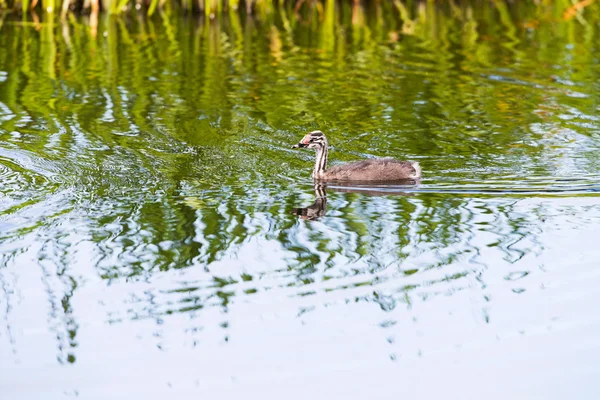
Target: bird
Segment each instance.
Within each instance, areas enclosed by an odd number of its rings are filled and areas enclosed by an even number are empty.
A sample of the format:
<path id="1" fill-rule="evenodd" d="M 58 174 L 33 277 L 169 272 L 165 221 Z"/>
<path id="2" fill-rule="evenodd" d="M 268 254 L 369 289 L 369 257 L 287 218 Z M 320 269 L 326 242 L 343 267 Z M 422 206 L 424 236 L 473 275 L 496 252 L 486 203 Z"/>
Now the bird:
<path id="1" fill-rule="evenodd" d="M 391 158 L 387 158 L 371 159 L 343 164 L 327 169 L 328 153 L 328 142 L 324 134 L 319 130 L 315 130 L 305 135 L 299 143 L 291 147 L 294 148 L 308 148 L 316 150 L 316 160 L 312 175 L 313 180 L 318 181 L 359 181 L 363 182 L 404 181 L 412 180 L 417 182 L 421 177 L 421 168 L 418 162 L 412 161 L 402 161 Z"/>

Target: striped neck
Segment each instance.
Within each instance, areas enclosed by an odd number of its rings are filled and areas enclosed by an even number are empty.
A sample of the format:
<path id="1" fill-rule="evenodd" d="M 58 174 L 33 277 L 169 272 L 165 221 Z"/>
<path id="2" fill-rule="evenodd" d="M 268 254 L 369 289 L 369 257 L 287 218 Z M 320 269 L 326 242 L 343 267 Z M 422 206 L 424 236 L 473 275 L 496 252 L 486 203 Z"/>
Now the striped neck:
<path id="1" fill-rule="evenodd" d="M 328 157 L 328 147 L 326 142 L 323 142 L 316 150 L 316 157 L 314 169 L 312 175 L 313 179 L 317 179 L 321 178 L 326 169 L 327 165 Z"/>

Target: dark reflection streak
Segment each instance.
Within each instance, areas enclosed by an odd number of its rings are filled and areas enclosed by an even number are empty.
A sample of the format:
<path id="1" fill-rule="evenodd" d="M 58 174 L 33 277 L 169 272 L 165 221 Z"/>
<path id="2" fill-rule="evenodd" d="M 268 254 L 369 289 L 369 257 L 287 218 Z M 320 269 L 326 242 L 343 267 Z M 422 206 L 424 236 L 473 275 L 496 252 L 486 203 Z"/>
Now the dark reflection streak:
<path id="1" fill-rule="evenodd" d="M 109 262 L 109 257 L 113 251 L 110 245 L 115 241 L 115 238 L 119 236 L 122 231 L 123 233 L 122 225 L 117 223 L 125 216 L 113 213 L 112 216 L 100 216 L 97 221 L 99 225 L 103 227 L 102 231 L 91 230 L 91 240 L 98 244 L 95 250 L 99 255 L 95 264 L 95 270 L 100 273 L 100 277 L 110 283 L 112 278 L 116 278 L 119 276 L 108 273 L 108 271 L 103 272 L 103 265 L 105 261 Z M 115 225 L 118 229 L 113 228 Z"/>
<path id="2" fill-rule="evenodd" d="M 202 245 L 195 240 L 196 232 L 195 222 L 198 214 L 195 209 L 181 201 L 179 194 L 182 190 L 182 182 L 189 167 L 188 160 L 180 160 L 169 175 L 169 180 L 175 183 L 172 188 L 165 193 L 165 201 L 158 203 L 163 211 L 162 218 L 163 224 L 150 223 L 144 228 L 156 236 L 151 239 L 151 243 L 159 243 L 158 258 L 163 260 L 161 270 L 167 270 L 173 268 L 185 268 L 191 266 L 193 261 L 200 255 Z"/>
<path id="3" fill-rule="evenodd" d="M 501 216 L 505 219 L 501 220 L 497 219 L 497 224 L 500 229 L 505 230 L 504 234 L 498 232 L 500 239 L 497 243 L 498 247 L 506 254 L 505 260 L 513 264 L 519 261 L 526 255 L 530 253 L 533 249 L 529 248 L 521 249 L 516 246 L 525 239 L 531 239 L 534 244 L 540 242 L 533 239 L 542 232 L 538 224 L 534 224 L 533 219 L 537 216 L 519 215 L 513 210 L 518 201 L 509 204 L 498 206 L 499 213 L 498 219 Z"/>
<path id="4" fill-rule="evenodd" d="M 15 292 L 10 283 L 5 273 L 2 272 L 1 268 L 5 268 L 8 264 L 9 257 L 7 257 L 4 255 L 0 255 L 0 285 L 5 303 L 5 307 L 3 307 L 3 318 L 5 325 L 5 329 L 8 341 L 10 345 L 12 353 L 15 355 L 17 354 L 16 340 L 10 322 L 10 315 L 12 310 L 11 299 Z M 0 305 L 3 303 L 0 301 Z"/>
<path id="5" fill-rule="evenodd" d="M 66 275 L 68 262 L 67 261 L 70 245 L 67 241 L 62 241 L 69 236 L 64 234 L 51 239 L 37 238 L 43 242 L 38 254 L 38 263 L 42 272 L 42 280 L 44 284 L 50 305 L 50 309 L 48 325 L 56 335 L 58 351 L 57 360 L 61 363 L 75 363 L 74 349 L 77 345 L 76 336 L 78 326 L 74 319 L 70 301 L 78 285 L 73 277 Z M 61 288 L 54 285 L 54 277 L 63 286 L 62 290 L 67 290 L 59 301 Z M 54 267 L 56 271 L 50 272 L 49 267 Z"/>
<path id="6" fill-rule="evenodd" d="M 368 239 L 368 228 L 364 221 L 352 218 L 357 212 L 355 208 L 356 200 L 360 199 L 360 196 L 351 192 L 343 196 L 347 204 L 338 209 L 343 213 L 341 218 L 344 224 L 345 242 L 342 247 L 348 252 L 348 258 L 356 262 L 360 260 L 368 254 L 370 242 Z"/>
<path id="7" fill-rule="evenodd" d="M 465 220 L 461 222 L 468 228 L 463 230 L 463 234 L 466 235 L 465 242 L 467 246 L 467 252 L 473 253 L 468 258 L 469 263 L 476 266 L 475 271 L 476 276 L 481 276 L 484 270 L 488 267 L 481 257 L 481 253 L 480 248 L 472 243 L 475 239 L 478 231 L 480 229 L 474 222 L 478 215 L 473 211 L 478 209 L 476 201 L 471 200 L 464 203 L 461 207 L 462 214 L 466 216 Z"/>
<path id="8" fill-rule="evenodd" d="M 184 204 L 180 204 L 177 206 L 174 205 L 174 209 L 177 210 L 179 215 L 176 217 L 178 230 L 177 235 L 171 239 L 175 244 L 175 248 L 170 251 L 176 251 L 178 257 L 175 263 L 175 268 L 179 268 L 188 267 L 192 265 L 194 259 L 200 255 L 202 245 L 194 239 L 196 232 L 194 223 L 196 219 L 196 211 L 192 208 Z"/>
<path id="9" fill-rule="evenodd" d="M 423 204 L 424 210 L 419 221 L 418 233 L 422 242 L 427 243 L 434 249 L 438 249 L 446 247 L 451 243 L 457 243 L 460 236 L 459 228 L 456 224 L 456 212 L 465 200 L 458 198 L 452 198 L 445 202 L 441 202 L 439 196 L 428 196 L 423 198 Z M 449 221 L 441 225 L 440 221 L 447 219 Z"/>
<path id="10" fill-rule="evenodd" d="M 480 299 L 482 300 L 481 310 L 481 316 L 486 323 L 490 322 L 488 304 L 490 297 L 487 290 L 487 286 L 484 280 L 485 272 L 489 267 L 482 257 L 481 251 L 479 247 L 473 243 L 476 238 L 477 234 L 480 229 L 475 222 L 478 216 L 475 211 L 481 208 L 477 206 L 477 200 L 472 199 L 461 206 L 461 213 L 466 218 L 461 222 L 468 228 L 463 230 L 465 249 L 465 254 L 469 254 L 467 260 L 470 266 L 468 273 L 474 280 L 478 284 L 481 291 Z"/>
<path id="11" fill-rule="evenodd" d="M 64 339 L 69 348 L 61 350 L 66 353 L 65 361 L 71 363 L 75 362 L 74 348 L 78 345 L 76 340 L 78 325 L 75 319 L 73 308 L 71 304 L 71 300 L 79 286 L 77 281 L 73 276 L 68 274 L 69 270 L 68 267 L 70 263 L 70 253 L 69 249 L 76 246 L 77 242 L 71 243 L 69 234 L 64 236 L 55 238 L 56 251 L 54 256 L 57 269 L 56 274 L 63 287 L 64 293 L 61 301 L 63 317 L 61 318 L 64 325 L 64 331 L 69 336 Z"/>
<path id="12" fill-rule="evenodd" d="M 392 219 L 397 223 L 396 236 L 398 241 L 395 252 L 397 259 L 398 268 L 402 268 L 402 263 L 409 255 L 406 249 L 410 244 L 415 242 L 415 238 L 411 237 L 411 226 L 414 222 L 414 217 L 417 209 L 415 203 L 409 201 L 404 197 L 398 197 L 396 200 L 396 207 L 397 211 L 395 217 Z M 406 193 L 407 196 L 412 196 L 408 193 Z"/>
<path id="13" fill-rule="evenodd" d="M 227 200 L 225 206 L 228 217 L 226 224 L 229 228 L 225 229 L 225 232 L 229 235 L 229 240 L 226 238 L 224 246 L 226 248 L 237 246 L 246 241 L 249 234 L 244 222 L 248 215 L 252 215 L 254 210 L 244 205 L 239 205 L 238 197 L 242 194 L 234 192 Z"/>
<path id="14" fill-rule="evenodd" d="M 226 219 L 218 210 L 211 207 L 203 209 L 200 215 L 200 219 L 203 224 L 203 230 L 198 233 L 208 240 L 208 245 L 201 259 L 202 263 L 208 268 L 208 266 L 219 258 L 219 254 L 223 252 L 226 248 L 226 243 L 227 237 L 222 229 L 225 225 Z"/>

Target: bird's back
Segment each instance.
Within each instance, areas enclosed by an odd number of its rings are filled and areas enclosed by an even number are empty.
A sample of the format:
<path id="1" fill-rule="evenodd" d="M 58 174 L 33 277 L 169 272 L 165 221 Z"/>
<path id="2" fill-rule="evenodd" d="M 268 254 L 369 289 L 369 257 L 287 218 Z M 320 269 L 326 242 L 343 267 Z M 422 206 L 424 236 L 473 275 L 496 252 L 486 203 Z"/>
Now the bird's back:
<path id="1" fill-rule="evenodd" d="M 394 181 L 419 179 L 421 175 L 421 169 L 418 162 L 408 161 L 402 161 L 389 158 L 373 159 L 349 163 L 332 167 L 324 172 L 322 179 L 327 180 L 352 181 Z"/>

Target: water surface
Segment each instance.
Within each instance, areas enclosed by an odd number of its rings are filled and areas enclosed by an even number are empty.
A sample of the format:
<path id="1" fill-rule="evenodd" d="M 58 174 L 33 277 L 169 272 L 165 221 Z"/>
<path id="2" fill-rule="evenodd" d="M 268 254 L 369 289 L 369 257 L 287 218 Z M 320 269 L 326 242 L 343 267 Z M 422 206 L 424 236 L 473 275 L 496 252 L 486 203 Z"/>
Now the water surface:
<path id="1" fill-rule="evenodd" d="M 507 399 L 596 399 L 600 394 L 600 313 L 598 226 L 600 222 L 600 26 L 597 19 L 563 21 L 541 6 L 480 4 L 478 8 L 416 7 L 403 17 L 392 9 L 351 8 L 326 1 L 324 9 L 305 10 L 300 18 L 284 9 L 253 18 L 229 14 L 211 21 L 167 12 L 153 17 L 91 18 L 20 20 L 3 16 L 0 28 L 0 390 L 12 399 L 97 398 L 146 398 L 259 395 L 269 398 L 303 398 L 316 392 L 335 397 L 396 396 Z M 314 128 L 327 133 L 332 163 L 387 156 L 420 161 L 425 175 L 419 185 L 331 186 L 315 189 L 310 177 L 314 154 L 289 148 Z M 298 218 L 299 209 L 313 206 L 314 218 Z"/>

